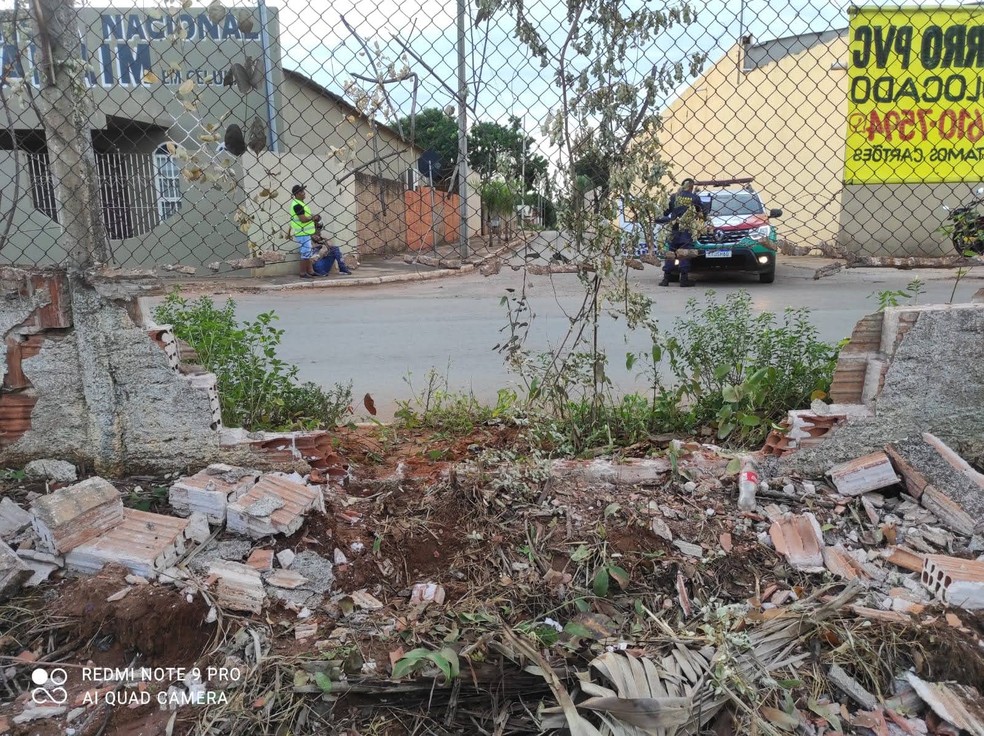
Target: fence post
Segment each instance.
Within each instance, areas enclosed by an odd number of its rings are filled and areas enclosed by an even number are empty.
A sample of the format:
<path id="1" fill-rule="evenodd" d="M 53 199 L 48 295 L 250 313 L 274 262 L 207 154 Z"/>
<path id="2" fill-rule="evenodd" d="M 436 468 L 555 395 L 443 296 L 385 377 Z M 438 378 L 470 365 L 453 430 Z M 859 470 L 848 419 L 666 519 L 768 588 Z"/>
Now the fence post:
<path id="1" fill-rule="evenodd" d="M 83 60 L 77 13 L 73 0 L 36 0 L 31 6 L 40 57 L 40 115 L 45 131 L 57 212 L 72 266 L 82 269 L 110 262 L 109 245 L 103 219 L 91 130 L 92 97 L 86 83 L 86 66 Z"/>

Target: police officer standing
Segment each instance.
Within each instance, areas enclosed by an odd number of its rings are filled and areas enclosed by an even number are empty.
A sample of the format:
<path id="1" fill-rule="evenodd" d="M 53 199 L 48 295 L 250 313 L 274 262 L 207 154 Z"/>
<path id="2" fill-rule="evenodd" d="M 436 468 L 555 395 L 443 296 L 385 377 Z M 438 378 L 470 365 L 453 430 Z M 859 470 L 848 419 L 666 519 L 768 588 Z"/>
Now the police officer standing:
<path id="1" fill-rule="evenodd" d="M 664 261 L 663 268 L 664 276 L 659 286 L 668 286 L 670 282 L 669 277 L 675 266 L 680 270 L 680 287 L 691 287 L 696 285 L 689 279 L 690 265 L 690 258 L 678 258 L 676 254 L 678 249 L 690 249 L 694 243 L 693 228 L 704 223 L 704 214 L 700 199 L 694 192 L 694 180 L 688 177 L 682 180 L 680 191 L 672 195 L 664 215 L 665 220 L 672 223 L 671 235 L 667 244 L 669 250 Z M 678 267 L 673 261 L 679 261 Z"/>

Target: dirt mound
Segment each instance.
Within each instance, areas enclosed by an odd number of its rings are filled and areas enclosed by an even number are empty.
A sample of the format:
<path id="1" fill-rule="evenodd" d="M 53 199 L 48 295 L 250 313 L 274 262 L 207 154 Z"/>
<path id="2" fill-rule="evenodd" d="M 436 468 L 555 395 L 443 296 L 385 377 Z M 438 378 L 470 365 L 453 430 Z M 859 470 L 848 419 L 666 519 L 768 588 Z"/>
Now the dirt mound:
<path id="1" fill-rule="evenodd" d="M 48 609 L 55 618 L 69 621 L 71 633 L 79 638 L 92 641 L 95 649 L 105 651 L 118 648 L 143 655 L 142 663 L 175 666 L 191 663 L 203 653 L 216 627 L 205 622 L 209 607 L 199 595 L 190 602 L 175 588 L 153 585 L 141 586 L 120 600 L 108 603 L 107 598 L 127 587 L 125 569 L 112 565 L 105 568 L 97 575 L 72 581 L 66 584 Z"/>

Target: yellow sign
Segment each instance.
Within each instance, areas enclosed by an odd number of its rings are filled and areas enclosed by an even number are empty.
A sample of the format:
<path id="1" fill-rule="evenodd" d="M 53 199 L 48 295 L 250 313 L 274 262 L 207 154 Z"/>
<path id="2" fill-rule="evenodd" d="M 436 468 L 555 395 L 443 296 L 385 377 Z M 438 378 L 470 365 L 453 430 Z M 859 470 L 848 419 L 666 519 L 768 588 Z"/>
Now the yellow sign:
<path id="1" fill-rule="evenodd" d="M 850 25 L 848 111 L 845 180 L 847 184 L 981 182 L 984 178 L 984 8 L 913 8 L 860 8 L 853 11 Z"/>

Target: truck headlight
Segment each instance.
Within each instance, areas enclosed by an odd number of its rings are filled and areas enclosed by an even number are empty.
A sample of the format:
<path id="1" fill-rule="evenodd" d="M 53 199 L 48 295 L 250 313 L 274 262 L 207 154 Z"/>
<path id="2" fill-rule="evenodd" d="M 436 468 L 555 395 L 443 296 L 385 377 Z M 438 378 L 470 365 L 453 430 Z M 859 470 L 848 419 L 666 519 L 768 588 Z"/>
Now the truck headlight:
<path id="1" fill-rule="evenodd" d="M 762 225 L 755 229 L 752 234 L 752 238 L 759 240 L 768 240 L 771 235 L 771 225 Z"/>

